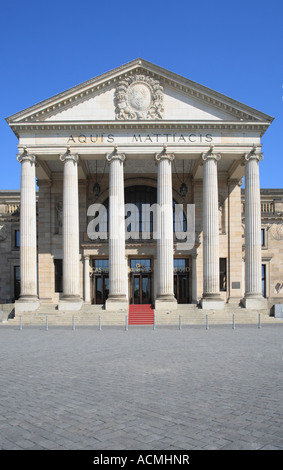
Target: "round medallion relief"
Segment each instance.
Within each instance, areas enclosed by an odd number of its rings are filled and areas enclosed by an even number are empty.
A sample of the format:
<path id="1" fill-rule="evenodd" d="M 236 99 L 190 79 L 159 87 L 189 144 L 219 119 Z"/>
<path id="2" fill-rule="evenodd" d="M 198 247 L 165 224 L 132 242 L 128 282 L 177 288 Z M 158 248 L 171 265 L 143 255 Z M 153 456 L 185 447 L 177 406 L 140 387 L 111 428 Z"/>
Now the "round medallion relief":
<path id="1" fill-rule="evenodd" d="M 147 110 L 150 106 L 152 101 L 151 91 L 147 85 L 143 83 L 134 83 L 129 87 L 128 92 L 128 98 L 130 106 L 134 109 L 138 111 L 143 111 Z"/>
<path id="2" fill-rule="evenodd" d="M 4 223 L 3 226 L 1 223 L 0 228 L 0 241 L 3 241 L 7 238 L 8 232 L 7 228 Z"/>

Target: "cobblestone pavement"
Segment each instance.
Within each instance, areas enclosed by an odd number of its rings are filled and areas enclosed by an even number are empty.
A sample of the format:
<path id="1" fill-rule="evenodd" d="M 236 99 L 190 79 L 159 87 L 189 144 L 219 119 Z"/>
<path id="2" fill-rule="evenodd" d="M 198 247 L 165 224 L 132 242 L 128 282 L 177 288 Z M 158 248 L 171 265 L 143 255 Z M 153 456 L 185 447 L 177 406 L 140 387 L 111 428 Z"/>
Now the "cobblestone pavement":
<path id="1" fill-rule="evenodd" d="M 235 329 L 228 326 L 215 326 L 208 329 L 201 327 L 187 327 L 183 328 L 161 327 L 154 330 L 150 327 L 129 327 L 128 331 L 118 327 L 92 328 L 78 328 L 56 327 L 52 328 L 32 327 L 19 328 L 7 326 L 0 326 L 1 373 L 0 424 L 0 449 L 39 449 L 132 450 L 255 449 L 283 450 L 282 412 L 283 400 L 282 365 L 283 323 L 275 326 L 240 326 Z"/>

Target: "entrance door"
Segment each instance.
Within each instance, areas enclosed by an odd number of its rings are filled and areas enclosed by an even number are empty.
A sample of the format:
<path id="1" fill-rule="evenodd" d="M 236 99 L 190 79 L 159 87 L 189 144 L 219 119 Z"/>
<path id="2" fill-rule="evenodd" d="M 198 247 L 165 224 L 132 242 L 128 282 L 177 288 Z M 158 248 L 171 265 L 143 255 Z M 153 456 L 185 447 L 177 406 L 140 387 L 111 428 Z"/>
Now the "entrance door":
<path id="1" fill-rule="evenodd" d="M 107 259 L 92 259 L 92 280 L 93 278 L 92 287 L 92 303 L 97 304 L 104 304 L 108 297 L 109 293 L 109 268 Z"/>
<path id="2" fill-rule="evenodd" d="M 130 259 L 130 275 L 131 297 L 131 303 L 136 304 L 151 304 L 151 259 Z"/>
<path id="3" fill-rule="evenodd" d="M 150 298 L 150 275 L 146 274 L 140 274 L 138 275 L 134 275 L 132 280 L 133 288 L 133 303 L 136 304 L 149 304 L 151 303 Z"/>
<path id="4" fill-rule="evenodd" d="M 95 298 L 95 303 L 98 304 L 104 304 L 109 294 L 109 277 L 104 275 L 99 275 L 101 276 L 95 276 L 95 294 L 94 292 Z"/>
<path id="5" fill-rule="evenodd" d="M 189 303 L 189 270 L 188 259 L 174 259 L 174 294 L 176 298 L 178 303 Z"/>

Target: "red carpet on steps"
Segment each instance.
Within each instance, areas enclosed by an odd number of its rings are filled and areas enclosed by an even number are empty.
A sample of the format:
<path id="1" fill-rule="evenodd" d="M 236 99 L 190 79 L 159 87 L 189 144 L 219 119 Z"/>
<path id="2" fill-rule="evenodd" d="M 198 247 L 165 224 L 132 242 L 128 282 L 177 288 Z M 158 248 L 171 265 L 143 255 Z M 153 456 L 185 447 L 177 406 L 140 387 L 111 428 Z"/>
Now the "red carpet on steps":
<path id="1" fill-rule="evenodd" d="M 154 321 L 154 310 L 152 309 L 150 304 L 133 304 L 129 305 L 129 322 L 128 320 L 129 325 L 153 325 Z"/>

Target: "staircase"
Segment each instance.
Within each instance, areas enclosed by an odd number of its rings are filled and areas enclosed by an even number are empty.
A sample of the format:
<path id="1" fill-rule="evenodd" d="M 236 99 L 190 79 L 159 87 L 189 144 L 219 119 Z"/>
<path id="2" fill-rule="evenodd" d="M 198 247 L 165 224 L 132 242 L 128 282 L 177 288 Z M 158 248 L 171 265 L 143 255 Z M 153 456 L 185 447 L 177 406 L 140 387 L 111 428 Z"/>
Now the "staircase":
<path id="1" fill-rule="evenodd" d="M 150 304 L 133 304 L 129 305 L 129 325 L 153 325 L 154 321 L 154 310 L 152 309 Z"/>
<path id="2" fill-rule="evenodd" d="M 47 319 L 49 327 L 56 326 L 63 326 L 72 328 L 74 320 L 76 326 L 89 327 L 87 326 L 98 327 L 101 323 L 102 327 L 106 326 L 116 325 L 125 326 L 127 316 L 129 325 L 154 325 L 154 313 L 157 328 L 162 325 L 169 325 L 179 327 L 180 321 L 182 326 L 199 325 L 205 326 L 207 321 L 210 326 L 220 324 L 232 326 L 234 315 L 236 326 L 240 324 L 258 324 L 260 312 L 261 313 L 261 323 L 279 324 L 283 325 L 283 320 L 270 315 L 269 312 L 261 312 L 255 310 L 251 310 L 232 305 L 226 304 L 223 311 L 204 310 L 192 304 L 179 304 L 176 310 L 168 311 L 163 311 L 153 310 L 150 304 L 133 305 L 129 305 L 129 312 L 110 311 L 106 311 L 102 305 L 90 305 L 84 304 L 79 311 L 73 312 L 68 312 L 58 311 L 57 305 L 53 304 L 42 303 L 36 311 L 28 312 L 21 314 L 13 315 L 13 305 L 6 306 L 0 305 L 0 326 L 9 325 L 19 327 L 21 316 L 23 326 L 34 325 L 45 327 Z"/>

